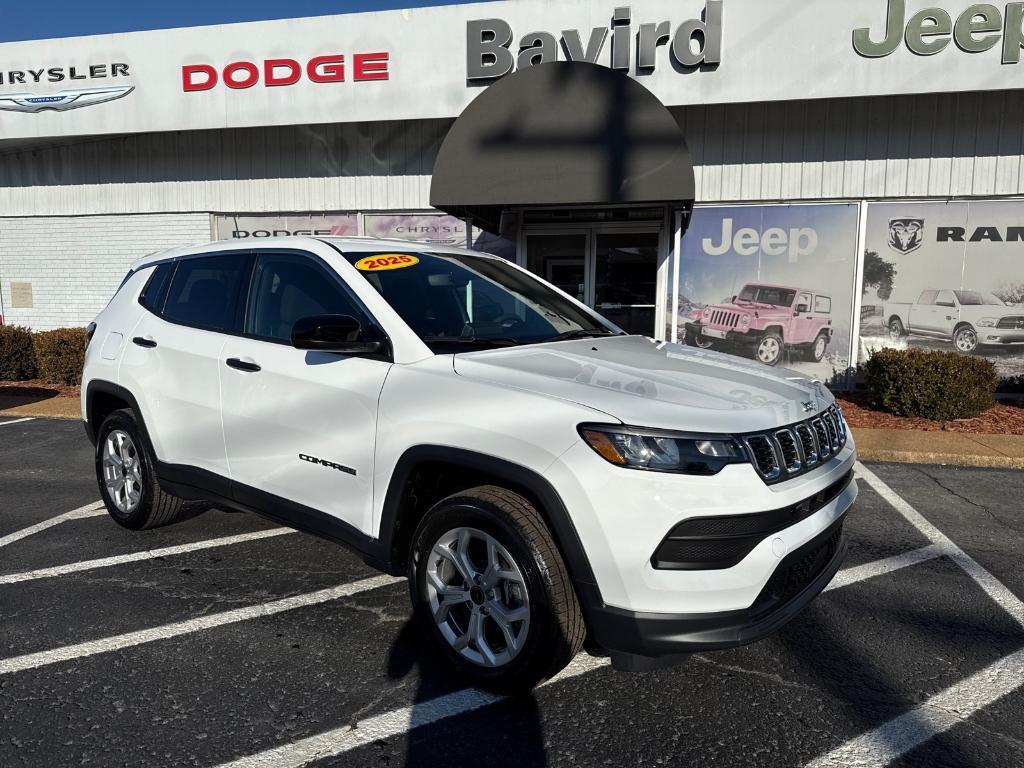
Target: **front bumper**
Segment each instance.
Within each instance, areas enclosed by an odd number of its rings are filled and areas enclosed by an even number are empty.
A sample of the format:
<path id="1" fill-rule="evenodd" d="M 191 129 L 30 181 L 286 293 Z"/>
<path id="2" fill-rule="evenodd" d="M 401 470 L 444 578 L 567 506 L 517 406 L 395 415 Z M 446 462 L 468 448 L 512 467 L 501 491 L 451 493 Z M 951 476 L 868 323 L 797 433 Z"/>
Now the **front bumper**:
<path id="1" fill-rule="evenodd" d="M 593 609 L 589 614 L 590 628 L 597 644 L 611 652 L 613 662 L 619 669 L 643 669 L 645 659 L 660 658 L 672 663 L 683 654 L 736 647 L 758 641 L 774 633 L 796 616 L 827 586 L 841 566 L 848 547 L 842 532 L 845 514 L 823 532 L 784 559 L 751 607 L 744 610 L 704 614 L 670 614 L 637 612 L 606 606 Z"/>
<path id="2" fill-rule="evenodd" d="M 977 331 L 979 343 L 983 345 L 1024 344 L 1024 330 L 1012 329 L 988 328 L 978 328 Z"/>

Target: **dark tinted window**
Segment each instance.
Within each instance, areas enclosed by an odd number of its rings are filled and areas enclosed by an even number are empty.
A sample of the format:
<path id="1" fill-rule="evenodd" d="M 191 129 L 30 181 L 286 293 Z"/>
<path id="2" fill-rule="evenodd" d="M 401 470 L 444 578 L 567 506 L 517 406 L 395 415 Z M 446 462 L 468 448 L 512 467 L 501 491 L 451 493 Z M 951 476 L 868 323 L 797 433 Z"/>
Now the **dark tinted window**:
<path id="1" fill-rule="evenodd" d="M 365 314 L 356 302 L 343 288 L 338 279 L 311 258 L 294 254 L 269 254 L 258 256 L 250 294 L 245 332 L 262 338 L 290 341 L 292 328 L 296 320 L 308 316 L 329 314 L 346 315 L 356 318 L 366 329 L 369 323 Z"/>
<path id="2" fill-rule="evenodd" d="M 139 300 L 144 307 L 156 313 L 161 312 L 174 271 L 176 263 L 170 262 L 158 266 L 153 272 L 148 281 Z"/>
<path id="3" fill-rule="evenodd" d="M 225 254 L 221 255 L 183 259 L 179 262 L 171 284 L 163 314 L 168 320 L 211 330 L 229 331 L 234 329 L 240 291 L 248 271 L 249 257 L 243 254 Z"/>

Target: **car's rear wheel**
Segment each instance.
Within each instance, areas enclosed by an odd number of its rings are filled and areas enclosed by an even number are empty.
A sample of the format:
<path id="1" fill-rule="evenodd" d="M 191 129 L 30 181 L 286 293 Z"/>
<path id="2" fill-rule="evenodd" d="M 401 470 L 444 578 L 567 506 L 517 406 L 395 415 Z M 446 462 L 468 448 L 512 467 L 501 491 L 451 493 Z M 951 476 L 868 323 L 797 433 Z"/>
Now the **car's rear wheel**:
<path id="1" fill-rule="evenodd" d="M 585 625 L 568 573 L 541 515 L 531 502 L 515 492 L 495 486 L 482 486 L 444 498 L 426 514 L 415 531 L 409 569 L 411 597 L 421 626 L 456 670 L 475 684 L 502 691 L 528 690 L 561 670 L 583 646 Z"/>
<path id="2" fill-rule="evenodd" d="M 756 348 L 755 353 L 758 360 L 766 365 L 773 366 L 777 365 L 781 360 L 784 347 L 782 337 L 776 332 L 769 332 L 761 339 Z"/>
<path id="3" fill-rule="evenodd" d="M 177 520 L 181 514 L 183 503 L 181 499 L 165 492 L 156 478 L 154 457 L 150 455 L 133 413 L 128 410 L 119 410 L 110 414 L 101 424 L 96 445 L 95 467 L 102 499 L 111 517 L 122 526 L 134 530 L 147 529 L 169 524 Z"/>
<path id="4" fill-rule="evenodd" d="M 824 358 L 830 338 L 824 333 L 819 335 L 806 351 L 805 356 L 806 360 L 812 362 L 819 362 Z"/>

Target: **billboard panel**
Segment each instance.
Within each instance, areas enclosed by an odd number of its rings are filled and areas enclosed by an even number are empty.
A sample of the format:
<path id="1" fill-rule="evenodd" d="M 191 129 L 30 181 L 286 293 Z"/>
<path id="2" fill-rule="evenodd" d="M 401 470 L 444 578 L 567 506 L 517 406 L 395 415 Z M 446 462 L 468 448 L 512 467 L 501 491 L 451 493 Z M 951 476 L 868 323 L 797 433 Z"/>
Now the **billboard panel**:
<path id="1" fill-rule="evenodd" d="M 866 360 L 873 349 L 885 347 L 953 350 L 990 359 L 1003 379 L 1024 374 L 1024 201 L 1000 201 L 900 203 L 871 204 L 868 209 L 859 359 Z"/>
<path id="2" fill-rule="evenodd" d="M 826 204 L 714 207 L 697 207 L 682 242 L 678 281 L 678 308 L 674 318 L 670 302 L 668 335 L 675 331 L 679 341 L 784 366 L 827 382 L 844 375 L 850 366 L 859 214 L 857 204 Z"/>
<path id="3" fill-rule="evenodd" d="M 337 214 L 277 215 L 221 215 L 216 217 L 215 225 L 217 239 L 241 239 L 289 236 L 353 236 L 358 234 L 358 214 L 342 213 Z"/>

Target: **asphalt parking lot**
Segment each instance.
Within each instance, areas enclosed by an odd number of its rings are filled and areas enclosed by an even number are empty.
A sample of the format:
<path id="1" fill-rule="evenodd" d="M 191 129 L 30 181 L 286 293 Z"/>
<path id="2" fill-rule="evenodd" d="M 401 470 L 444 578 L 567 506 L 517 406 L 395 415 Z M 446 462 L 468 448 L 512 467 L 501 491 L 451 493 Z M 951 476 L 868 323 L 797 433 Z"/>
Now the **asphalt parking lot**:
<path id="1" fill-rule="evenodd" d="M 459 686 L 441 670 L 411 631 L 405 582 L 378 575 L 347 551 L 252 516 L 208 510 L 176 526 L 140 533 L 120 529 L 98 507 L 90 446 L 78 422 L 0 419 L 0 766 L 425 766 L 429 765 L 1024 766 L 1024 472 L 874 464 L 860 469 L 861 496 L 845 527 L 851 547 L 846 564 L 827 592 L 778 635 L 749 647 L 694 657 L 681 667 L 638 675 L 616 674 L 603 658 L 580 655 L 562 675 L 523 699 L 505 699 Z"/>

